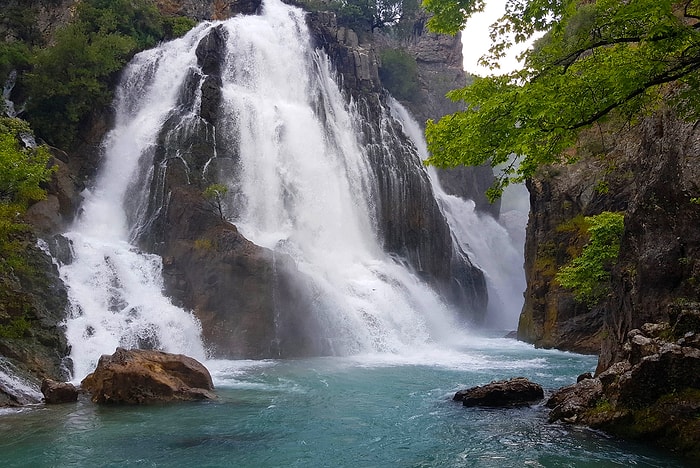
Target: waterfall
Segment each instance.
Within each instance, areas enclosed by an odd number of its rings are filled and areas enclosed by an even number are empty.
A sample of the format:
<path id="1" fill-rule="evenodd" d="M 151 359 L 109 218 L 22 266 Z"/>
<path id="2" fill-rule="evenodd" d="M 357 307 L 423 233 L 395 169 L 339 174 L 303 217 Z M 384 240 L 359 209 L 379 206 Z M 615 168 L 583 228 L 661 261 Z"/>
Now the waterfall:
<path id="1" fill-rule="evenodd" d="M 421 280 L 407 260 L 385 250 L 379 219 L 377 170 L 368 162 L 407 142 L 383 106 L 375 143 L 364 145 L 361 125 L 368 127 L 355 102 L 343 96 L 327 55 L 313 48 L 302 10 L 269 0 L 259 16 L 239 16 L 223 22 L 201 24 L 184 37 L 138 54 L 124 71 L 116 97 L 116 124 L 104 139 L 102 168 L 93 188 L 86 190 L 79 220 L 67 235 L 73 245 L 73 260 L 59 269 L 68 288 L 72 311 L 66 325 L 76 380 L 90 372 L 102 353 L 112 353 L 116 346 L 158 348 L 205 358 L 201 326 L 194 313 L 176 306 L 165 296 L 161 258 L 135 247 L 146 245 L 156 251 L 168 241 L 157 229 L 163 229 L 165 213 L 171 211 L 172 168 L 177 166 L 181 186 L 197 195 L 196 184 L 218 182 L 229 188 L 222 211 L 244 237 L 271 252 L 269 269 L 276 278 L 278 265 L 291 260 L 309 297 L 303 312 L 313 319 L 325 355 L 370 352 L 400 352 L 453 335 L 458 327 L 453 312 L 427 283 Z M 225 41 L 222 63 L 201 65 L 211 50 L 199 46 Z M 409 142 L 410 163 L 400 156 L 404 170 L 425 171 Z M 423 206 L 436 206 L 424 171 L 417 180 L 426 182 Z M 275 328 L 287 307 L 273 294 Z M 384 176 L 399 177 L 397 167 L 383 167 Z M 202 111 L 214 97 L 220 101 L 216 110 Z M 204 88 L 213 83 L 221 88 L 214 93 L 204 94 Z M 410 196 L 404 188 L 397 198 Z"/>
<path id="2" fill-rule="evenodd" d="M 501 223 L 489 215 L 477 213 L 474 201 L 447 194 L 442 188 L 436 170 L 431 167 L 429 172 L 433 189 L 450 226 L 454 240 L 484 272 L 488 289 L 489 300 L 486 327 L 515 329 L 524 300 L 525 280 L 523 261 L 524 236 L 529 206 L 526 189 L 520 185 L 508 187 L 503 196 Z M 423 160 L 429 156 L 423 132 L 418 124 L 408 111 L 397 100 L 391 100 L 392 112 L 402 124 L 406 133 L 415 144 Z"/>
<path id="3" fill-rule="evenodd" d="M 358 123 L 362 118 L 341 94 L 328 58 L 323 51 L 313 49 L 302 12 L 273 0 L 264 4 L 263 17 L 236 18 L 226 23 L 228 56 L 223 68 L 223 127 L 228 134 L 236 134 L 239 172 L 226 174 L 225 181 L 236 195 L 237 206 L 230 210 L 233 222 L 246 237 L 255 243 L 290 256 L 300 270 L 310 281 L 316 297 L 313 313 L 320 323 L 319 333 L 326 337 L 334 353 L 345 354 L 367 351 L 398 351 L 434 337 L 439 327 L 449 328 L 450 313 L 437 295 L 402 264 L 383 251 L 378 236 L 374 188 L 377 183 L 369 166 L 367 150 L 360 145 Z"/>
<path id="4" fill-rule="evenodd" d="M 66 324 L 66 334 L 70 344 L 74 379 L 80 379 L 93 370 L 101 354 L 112 354 L 116 347 L 154 347 L 204 359 L 205 353 L 199 337 L 200 332 L 197 320 L 188 312 L 176 307 L 162 294 L 161 257 L 143 253 L 130 244 L 130 228 L 124 203 L 130 198 L 145 198 L 147 190 L 133 190 L 132 181 L 139 178 L 139 160 L 152 158 L 152 147 L 161 123 L 176 102 L 177 89 L 188 68 L 196 64 L 193 51 L 197 44 L 197 34 L 207 27 L 202 25 L 184 38 L 139 54 L 125 70 L 115 99 L 116 117 L 115 128 L 108 133 L 103 144 L 103 164 L 93 188 L 85 191 L 79 219 L 65 236 L 72 242 L 73 258 L 69 264 L 60 266 L 60 274 L 68 289 L 71 308 Z"/>

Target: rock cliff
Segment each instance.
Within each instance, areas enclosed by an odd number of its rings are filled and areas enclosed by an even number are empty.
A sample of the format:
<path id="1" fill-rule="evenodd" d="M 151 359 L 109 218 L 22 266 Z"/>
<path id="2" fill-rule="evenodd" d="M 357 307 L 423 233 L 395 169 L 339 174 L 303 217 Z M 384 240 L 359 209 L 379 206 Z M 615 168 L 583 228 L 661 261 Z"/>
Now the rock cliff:
<path id="1" fill-rule="evenodd" d="M 528 284 L 518 332 L 519 338 L 541 346 L 593 353 L 602 352 L 599 370 L 603 370 L 616 361 L 627 332 L 648 322 L 667 321 L 668 305 L 696 301 L 700 292 L 697 283 L 698 218 L 700 207 L 695 201 L 699 192 L 697 184 L 699 145 L 698 124 L 682 122 L 668 109 L 642 120 L 639 125 L 618 134 L 584 135 L 576 164 L 546 168 L 528 184 L 531 200 L 531 210 L 526 239 L 525 265 Z M 565 290 L 554 281 L 555 272 L 580 252 L 587 239 L 581 217 L 607 211 L 625 212 L 625 225 L 618 262 L 611 270 L 611 294 L 592 309 L 574 301 L 570 291 Z"/>
<path id="2" fill-rule="evenodd" d="M 526 301 L 520 319 L 517 337 L 540 346 L 600 354 L 596 377 L 584 380 L 555 394 L 547 405 L 553 408 L 550 419 L 591 426 L 625 437 L 647 440 L 697 460 L 699 391 L 697 335 L 700 330 L 698 318 L 699 283 L 700 213 L 698 177 L 700 169 L 700 127 L 697 122 L 683 122 L 669 109 L 661 109 L 626 130 L 614 133 L 584 134 L 576 154 L 580 159 L 575 164 L 547 167 L 528 183 L 531 199 L 531 210 L 527 233 L 525 260 L 527 280 Z M 625 218 L 618 259 L 610 268 L 610 293 L 593 307 L 575 301 L 570 291 L 562 288 L 554 278 L 557 271 L 578 254 L 588 239 L 582 217 L 606 211 L 624 211 Z"/>

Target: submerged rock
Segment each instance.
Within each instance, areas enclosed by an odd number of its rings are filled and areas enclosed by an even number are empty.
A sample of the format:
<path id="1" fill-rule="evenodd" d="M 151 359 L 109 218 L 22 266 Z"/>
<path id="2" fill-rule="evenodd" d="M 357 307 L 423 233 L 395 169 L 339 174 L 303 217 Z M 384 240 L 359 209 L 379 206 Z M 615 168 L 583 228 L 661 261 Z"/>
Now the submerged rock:
<path id="1" fill-rule="evenodd" d="M 518 377 L 507 380 L 498 381 L 482 386 L 473 387 L 465 390 L 458 391 L 452 399 L 456 401 L 462 401 L 464 406 L 470 407 L 475 406 L 501 407 L 522 406 L 527 405 L 540 400 L 545 396 L 542 387 L 538 384 L 534 383 L 523 377 Z"/>
<path id="2" fill-rule="evenodd" d="M 68 382 L 60 382 L 50 379 L 44 379 L 42 382 L 41 389 L 46 404 L 57 404 L 77 401 L 79 390 L 72 384 Z"/>
<path id="3" fill-rule="evenodd" d="M 151 350 L 128 350 L 118 347 L 114 354 L 102 356 L 95 371 L 87 376 L 81 383 L 82 388 L 90 393 L 92 401 L 96 403 L 111 403 L 144 404 L 159 402 L 214 399 L 212 379 L 207 369 L 195 359 L 183 355 Z"/>

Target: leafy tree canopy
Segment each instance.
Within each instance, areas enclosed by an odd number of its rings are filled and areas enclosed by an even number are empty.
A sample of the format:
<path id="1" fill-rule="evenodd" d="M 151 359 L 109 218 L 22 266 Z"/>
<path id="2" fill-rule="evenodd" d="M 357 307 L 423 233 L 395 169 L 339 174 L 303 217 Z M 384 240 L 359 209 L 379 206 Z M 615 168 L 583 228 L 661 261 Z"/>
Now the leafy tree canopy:
<path id="1" fill-rule="evenodd" d="M 508 183 L 530 177 L 540 165 L 563 161 L 566 149 L 577 146 L 580 131 L 595 124 L 607 121 L 629 122 L 658 105 L 663 97 L 671 96 L 672 103 L 682 116 L 692 118 L 700 116 L 700 100 L 696 98 L 700 85 L 700 0 L 507 0 L 506 13 L 491 28 L 492 48 L 482 61 L 493 67 L 513 43 L 524 42 L 540 31 L 546 34 L 522 55 L 524 66 L 516 72 L 477 79 L 473 85 L 447 94 L 452 100 L 465 102 L 467 110 L 445 117 L 437 123 L 428 121 L 426 134 L 431 155 L 427 162 L 440 167 L 489 163 L 494 166 L 506 164 L 497 182 L 487 194 L 496 198 Z M 424 7 L 435 15 L 428 24 L 435 32 L 457 33 L 470 15 L 483 9 L 484 0 L 424 0 Z"/>
<path id="2" fill-rule="evenodd" d="M 183 17 L 163 17 L 153 0 L 83 0 L 77 4 L 75 19 L 56 32 L 55 42 L 52 46 L 30 50 L 26 42 L 0 43 L 0 77 L 4 76 L 13 68 L 32 68 L 21 80 L 30 98 L 26 107 L 28 119 L 39 136 L 56 146 L 68 147 L 75 141 L 80 123 L 92 111 L 107 106 L 112 100 L 112 90 L 117 74 L 136 52 L 155 45 L 158 41 L 182 35 L 194 26 L 194 21 Z M 16 21 L 11 24 L 14 29 L 20 29 Z"/>

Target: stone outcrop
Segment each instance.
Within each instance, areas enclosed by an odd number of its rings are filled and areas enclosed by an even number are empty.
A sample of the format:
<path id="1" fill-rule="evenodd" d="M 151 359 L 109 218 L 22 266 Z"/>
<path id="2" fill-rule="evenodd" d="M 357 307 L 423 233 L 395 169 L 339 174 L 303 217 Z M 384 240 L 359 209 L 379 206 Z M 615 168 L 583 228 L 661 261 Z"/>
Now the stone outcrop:
<path id="1" fill-rule="evenodd" d="M 603 345 L 599 370 L 604 369 L 619 359 L 621 346 L 630 330 L 641 327 L 644 323 L 665 321 L 668 308 L 681 308 L 685 305 L 700 301 L 700 228 L 700 205 L 698 201 L 700 188 L 700 124 L 681 121 L 667 109 L 641 122 L 640 126 L 634 129 L 628 140 L 626 151 L 632 158 L 634 165 L 632 185 L 634 194 L 626 211 L 625 228 L 621 241 L 620 257 L 612 272 L 612 293 L 605 315 L 605 328 L 607 335 Z"/>
<path id="2" fill-rule="evenodd" d="M 669 304 L 700 300 L 700 291 L 697 287 L 700 240 L 700 205 L 696 202 L 700 189 L 698 182 L 700 147 L 700 130 L 697 124 L 682 122 L 668 108 L 642 120 L 639 125 L 621 132 L 583 135 L 576 156 L 580 159 L 576 164 L 553 166 L 544 169 L 528 183 L 532 202 L 525 249 L 525 266 L 527 281 L 526 298 L 518 329 L 519 338 L 543 347 L 551 347 L 589 353 L 601 353 L 599 373 L 618 360 L 627 332 L 645 323 L 666 320 L 665 313 Z M 557 271 L 579 253 L 587 240 L 582 217 L 606 211 L 625 211 L 625 227 L 621 242 L 620 255 L 611 272 L 611 294 L 592 309 L 574 301 L 570 291 L 562 289 L 553 279 Z"/>
<path id="3" fill-rule="evenodd" d="M 145 404 L 161 402 L 215 399 L 212 380 L 208 370 L 196 360 L 190 357 L 151 350 L 128 350 L 118 347 L 113 355 L 102 355 L 96 369 L 81 382 L 81 388 L 90 393 L 92 401 L 96 403 Z"/>
<path id="4" fill-rule="evenodd" d="M 519 377 L 506 380 L 492 382 L 483 386 L 474 387 L 456 392 L 453 398 L 454 401 L 461 401 L 464 406 L 471 407 L 475 406 L 500 407 L 525 406 L 538 401 L 544 398 L 544 392 L 541 386 L 523 377 Z"/>
<path id="5" fill-rule="evenodd" d="M 594 378 L 584 379 L 575 384 L 561 389 L 554 393 L 545 406 L 552 409 L 549 418 L 551 422 L 560 421 L 585 425 L 610 432 L 619 436 L 650 441 L 665 448 L 673 450 L 696 461 L 700 459 L 700 332 L 700 306 L 670 311 L 671 322 L 645 324 L 640 328 L 629 331 L 621 350 L 623 359 L 610 366 Z"/>
<path id="6" fill-rule="evenodd" d="M 79 393 L 79 390 L 72 384 L 68 382 L 60 382 L 50 379 L 45 379 L 42 381 L 41 390 L 46 404 L 57 404 L 73 402 L 77 401 Z"/>
<path id="7" fill-rule="evenodd" d="M 65 317 L 67 302 L 66 290 L 50 257 L 36 246 L 36 238 L 28 234 L 16 240 L 24 246 L 26 263 L 23 268 L 17 268 L 9 274 L 0 275 L 0 356 L 12 365 L 14 372 L 36 380 L 36 386 L 43 378 L 66 379 L 70 365 L 65 359 L 70 350 L 60 324 Z M 8 394 L 8 402 L 15 400 L 16 395 Z M 5 393 L 1 388 L 0 393 Z"/>

